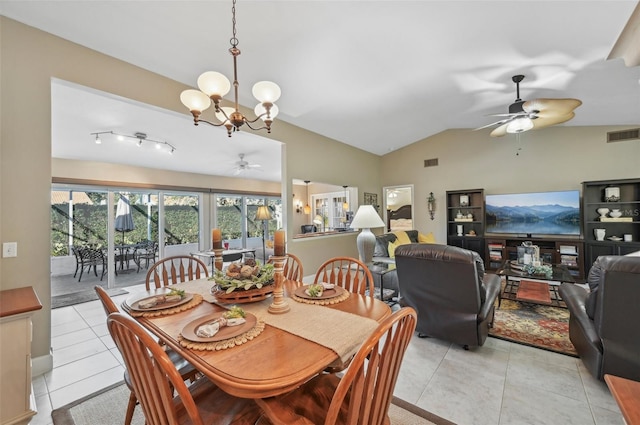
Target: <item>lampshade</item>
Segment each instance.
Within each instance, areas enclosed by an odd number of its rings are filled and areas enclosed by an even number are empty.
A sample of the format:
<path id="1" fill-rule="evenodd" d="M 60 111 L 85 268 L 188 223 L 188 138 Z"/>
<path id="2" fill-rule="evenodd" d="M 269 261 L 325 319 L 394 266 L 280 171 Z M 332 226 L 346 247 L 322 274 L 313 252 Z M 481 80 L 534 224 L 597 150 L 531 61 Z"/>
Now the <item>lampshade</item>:
<path id="1" fill-rule="evenodd" d="M 313 221 L 313 223 L 319 225 L 323 224 L 323 219 L 321 215 L 316 215 Z"/>
<path id="2" fill-rule="evenodd" d="M 351 224 L 351 228 L 355 229 L 376 228 L 386 226 L 372 205 L 361 205 L 358 209 Z"/>
<path id="3" fill-rule="evenodd" d="M 215 95 L 222 97 L 230 91 L 230 81 L 221 73 L 213 71 L 209 71 L 200 75 L 197 81 L 197 84 L 201 91 L 208 96 Z"/>
<path id="4" fill-rule="evenodd" d="M 272 219 L 270 211 L 268 207 L 263 205 L 264 206 L 259 206 L 256 213 L 256 220 L 268 220 Z"/>
<path id="5" fill-rule="evenodd" d="M 217 119 L 225 124 L 229 124 L 229 121 L 222 112 L 216 112 L 215 115 Z M 224 111 L 225 112 L 227 117 L 231 118 L 231 116 L 235 111 L 235 109 L 231 107 L 221 107 L 220 109 Z"/>
<path id="6" fill-rule="evenodd" d="M 254 108 L 254 114 L 255 112 L 256 116 L 261 116 L 261 115 L 266 113 L 266 109 L 261 102 Z M 279 108 L 275 104 L 271 107 L 269 116 L 272 121 L 279 113 Z M 266 120 L 267 118 L 265 114 L 263 117 L 262 115 L 262 120 Z"/>
<path id="7" fill-rule="evenodd" d="M 272 103 L 276 102 L 281 96 L 281 91 L 280 87 L 276 84 L 272 82 L 268 81 L 261 81 L 256 83 L 255 83 L 252 89 L 252 93 L 256 99 L 263 103 L 267 102 Z"/>
<path id="8" fill-rule="evenodd" d="M 507 133 L 518 133 L 522 132 L 527 131 L 533 128 L 533 124 L 532 120 L 528 117 L 521 117 L 516 119 L 509 123 L 506 129 Z"/>
<path id="9" fill-rule="evenodd" d="M 180 98 L 181 102 L 191 111 L 196 111 L 201 112 L 205 110 L 210 107 L 211 101 L 209 97 L 202 92 L 197 90 L 189 89 L 190 90 L 185 90 L 181 93 Z"/>

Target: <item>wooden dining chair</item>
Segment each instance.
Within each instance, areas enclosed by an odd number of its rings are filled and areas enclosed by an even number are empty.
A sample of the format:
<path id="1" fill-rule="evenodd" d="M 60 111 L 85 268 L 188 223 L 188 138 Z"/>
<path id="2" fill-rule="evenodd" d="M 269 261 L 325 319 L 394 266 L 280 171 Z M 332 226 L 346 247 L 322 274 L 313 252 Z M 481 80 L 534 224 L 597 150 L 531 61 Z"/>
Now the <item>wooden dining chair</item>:
<path id="1" fill-rule="evenodd" d="M 107 319 L 108 329 L 123 358 L 131 379 L 131 383 L 144 413 L 146 425 L 189 424 L 198 425 L 211 424 L 224 425 L 229 424 L 244 425 L 255 424 L 263 413 L 253 400 L 234 397 L 226 393 L 206 378 L 200 378 L 188 387 L 162 347 L 143 327 L 130 317 L 121 313 L 111 313 Z"/>
<path id="2" fill-rule="evenodd" d="M 328 260 L 319 267 L 315 276 L 314 283 L 325 282 L 334 284 L 342 287 L 346 289 L 350 292 L 365 295 L 367 291 L 369 296 L 374 297 L 374 284 L 372 274 L 365 264 L 355 258 L 345 257 L 336 257 Z"/>
<path id="3" fill-rule="evenodd" d="M 291 253 L 287 253 L 287 260 L 285 263 L 283 272 L 286 279 L 298 282 L 301 282 L 304 276 L 303 271 L 303 266 L 301 261 L 298 257 Z M 266 262 L 270 264 L 273 263 L 272 258 L 271 258 Z"/>
<path id="4" fill-rule="evenodd" d="M 320 374 L 292 392 L 279 396 L 258 401 L 265 415 L 259 423 L 276 425 L 293 424 L 315 424 L 380 425 L 389 424 L 388 411 L 404 354 L 414 332 L 417 320 L 417 313 L 410 307 L 405 307 L 383 320 L 378 327 L 364 342 L 354 357 L 343 377 L 335 374 Z"/>
<path id="5" fill-rule="evenodd" d="M 194 367 L 175 351 L 169 348 L 164 348 L 167 355 L 184 380 L 194 381 L 197 373 L 197 371 Z M 137 399 L 134 392 L 129 372 L 125 369 L 124 376 L 124 381 L 130 391 L 130 395 L 124 421 L 124 425 L 130 425 L 132 420 L 135 407 L 137 403 Z M 114 301 L 108 294 L 105 289 L 97 284 L 94 288 L 102 304 L 107 317 L 112 313 L 116 313 L 120 311 Z"/>
<path id="6" fill-rule="evenodd" d="M 201 260 L 192 256 L 173 256 L 158 260 L 148 271 L 146 277 L 146 290 L 157 289 L 174 284 L 207 277 L 209 276 L 206 264 Z"/>

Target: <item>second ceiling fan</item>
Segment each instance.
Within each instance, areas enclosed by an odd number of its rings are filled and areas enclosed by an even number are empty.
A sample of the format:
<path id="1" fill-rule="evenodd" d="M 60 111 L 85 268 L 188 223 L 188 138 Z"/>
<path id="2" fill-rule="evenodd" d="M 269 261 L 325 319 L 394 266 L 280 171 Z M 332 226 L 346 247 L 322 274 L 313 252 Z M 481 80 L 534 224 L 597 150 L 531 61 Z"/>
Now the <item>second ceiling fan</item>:
<path id="1" fill-rule="evenodd" d="M 525 131 L 538 129 L 562 123 L 571 120 L 575 115 L 574 110 L 583 103 L 579 100 L 570 98 L 558 99 L 543 98 L 524 101 L 520 98 L 519 87 L 519 83 L 524 79 L 524 75 L 514 75 L 511 80 L 516 84 L 516 93 L 517 97 L 514 103 L 509 106 L 509 112 L 505 114 L 494 114 L 490 115 L 507 117 L 479 128 L 478 130 L 497 125 L 498 127 L 491 131 L 490 136 L 495 137 L 500 137 L 510 133 L 520 133 Z"/>

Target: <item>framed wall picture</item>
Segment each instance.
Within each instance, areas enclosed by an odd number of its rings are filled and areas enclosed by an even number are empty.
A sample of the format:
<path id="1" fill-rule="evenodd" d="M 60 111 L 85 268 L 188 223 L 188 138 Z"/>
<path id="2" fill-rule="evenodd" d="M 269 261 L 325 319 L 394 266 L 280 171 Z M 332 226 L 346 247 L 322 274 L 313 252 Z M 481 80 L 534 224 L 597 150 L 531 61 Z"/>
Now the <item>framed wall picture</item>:
<path id="1" fill-rule="evenodd" d="M 376 209 L 377 211 L 378 207 L 377 194 L 364 192 L 364 202 L 362 202 L 366 205 L 373 205 Z"/>

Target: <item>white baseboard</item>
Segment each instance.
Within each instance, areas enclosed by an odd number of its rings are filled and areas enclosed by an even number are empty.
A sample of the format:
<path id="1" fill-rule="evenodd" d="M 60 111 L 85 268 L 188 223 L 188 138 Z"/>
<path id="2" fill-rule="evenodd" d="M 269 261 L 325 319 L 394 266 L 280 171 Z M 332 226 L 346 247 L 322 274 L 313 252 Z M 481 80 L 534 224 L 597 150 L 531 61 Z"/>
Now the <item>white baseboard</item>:
<path id="1" fill-rule="evenodd" d="M 53 359 L 52 350 L 48 353 L 50 354 L 38 357 L 32 359 L 32 377 L 38 376 L 50 371 L 53 369 Z"/>

